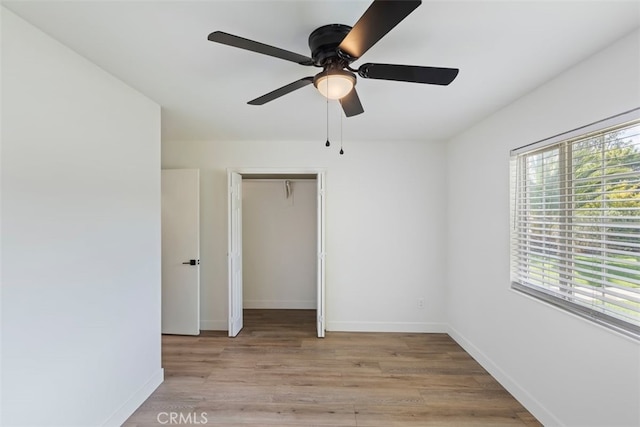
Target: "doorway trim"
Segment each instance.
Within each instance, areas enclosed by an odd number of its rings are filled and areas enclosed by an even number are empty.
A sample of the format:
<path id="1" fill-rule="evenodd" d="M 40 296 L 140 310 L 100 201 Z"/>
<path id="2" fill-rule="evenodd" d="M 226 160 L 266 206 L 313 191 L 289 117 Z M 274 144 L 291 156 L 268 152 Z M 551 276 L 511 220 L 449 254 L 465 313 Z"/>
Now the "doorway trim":
<path id="1" fill-rule="evenodd" d="M 227 177 L 228 205 L 227 209 L 228 219 L 228 265 L 231 265 L 231 259 L 239 254 L 232 253 L 232 244 L 238 237 L 231 234 L 234 229 L 231 222 L 234 214 L 232 203 L 234 192 L 239 190 L 233 188 L 232 175 L 237 174 L 242 175 L 261 175 L 279 177 L 290 175 L 315 175 L 317 188 L 317 258 L 316 287 L 317 291 L 316 314 L 317 336 L 322 339 L 325 335 L 326 325 L 325 315 L 326 311 L 326 247 L 325 243 L 326 217 L 326 168 L 227 168 Z M 235 336 L 239 330 L 234 325 L 235 320 L 232 311 L 232 304 L 237 303 L 238 297 L 242 297 L 242 278 L 237 285 L 237 275 L 234 281 L 233 270 L 228 268 L 228 288 L 229 310 L 228 316 L 229 324 L 229 336 Z M 239 257 L 241 263 L 242 256 L 240 252 Z"/>

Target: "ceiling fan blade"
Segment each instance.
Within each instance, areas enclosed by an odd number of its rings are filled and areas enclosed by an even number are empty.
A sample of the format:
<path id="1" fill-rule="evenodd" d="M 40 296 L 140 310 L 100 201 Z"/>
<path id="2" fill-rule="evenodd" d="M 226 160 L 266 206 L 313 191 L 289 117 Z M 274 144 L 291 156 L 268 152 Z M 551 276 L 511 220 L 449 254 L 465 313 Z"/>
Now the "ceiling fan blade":
<path id="1" fill-rule="evenodd" d="M 360 57 L 370 48 L 421 4 L 420 0 L 403 1 L 381 0 L 375 0 L 365 12 L 339 45 L 339 49 L 342 54 L 347 56 L 349 60 L 354 60 Z"/>
<path id="2" fill-rule="evenodd" d="M 346 116 L 351 117 L 363 113 L 364 111 L 357 93 L 355 87 L 348 94 L 339 100 Z"/>
<path id="3" fill-rule="evenodd" d="M 268 45 L 220 31 L 215 31 L 208 35 L 208 40 L 219 43 L 247 50 L 266 55 L 294 62 L 303 65 L 313 65 L 313 59 L 306 56 Z"/>
<path id="4" fill-rule="evenodd" d="M 362 78 L 400 81 L 429 84 L 442 85 L 448 85 L 455 79 L 460 69 L 401 65 L 387 64 L 366 63 L 359 68 L 358 73 Z"/>
<path id="5" fill-rule="evenodd" d="M 255 99 L 248 102 L 248 104 L 253 105 L 262 105 L 266 103 L 274 100 L 298 89 L 313 83 L 313 77 L 307 77 L 291 83 L 275 90 Z"/>

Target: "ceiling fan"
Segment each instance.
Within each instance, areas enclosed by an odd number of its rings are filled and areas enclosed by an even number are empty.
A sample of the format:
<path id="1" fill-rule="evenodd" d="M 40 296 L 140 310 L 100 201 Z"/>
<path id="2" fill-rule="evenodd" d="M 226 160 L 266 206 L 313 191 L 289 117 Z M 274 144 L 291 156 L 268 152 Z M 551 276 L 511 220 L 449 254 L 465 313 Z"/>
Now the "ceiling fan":
<path id="1" fill-rule="evenodd" d="M 306 56 L 220 31 L 211 32 L 207 40 L 294 62 L 301 65 L 318 67 L 324 69 L 320 73 L 293 82 L 248 102 L 251 105 L 262 105 L 312 83 L 327 99 L 338 99 L 347 118 L 365 112 L 354 86 L 357 80 L 356 74 L 362 78 L 401 81 L 427 84 L 448 85 L 456 78 L 459 69 L 390 64 L 366 63 L 355 69 L 351 68 L 350 64 L 361 56 L 421 4 L 421 0 L 411 1 L 375 0 L 352 28 L 341 24 L 332 24 L 319 27 L 310 34 L 308 43 L 311 50 L 311 57 Z"/>

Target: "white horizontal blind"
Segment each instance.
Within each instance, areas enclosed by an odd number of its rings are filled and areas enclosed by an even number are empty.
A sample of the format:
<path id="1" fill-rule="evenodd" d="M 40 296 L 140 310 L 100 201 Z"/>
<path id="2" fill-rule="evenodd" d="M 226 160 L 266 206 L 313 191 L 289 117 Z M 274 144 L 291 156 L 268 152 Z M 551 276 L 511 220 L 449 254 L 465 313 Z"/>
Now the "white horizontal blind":
<path id="1" fill-rule="evenodd" d="M 530 150 L 520 149 L 511 155 L 511 281 L 514 288 L 640 339 L 640 120 L 634 118 L 604 129 L 590 130 L 582 135 L 541 146 L 537 144 Z"/>

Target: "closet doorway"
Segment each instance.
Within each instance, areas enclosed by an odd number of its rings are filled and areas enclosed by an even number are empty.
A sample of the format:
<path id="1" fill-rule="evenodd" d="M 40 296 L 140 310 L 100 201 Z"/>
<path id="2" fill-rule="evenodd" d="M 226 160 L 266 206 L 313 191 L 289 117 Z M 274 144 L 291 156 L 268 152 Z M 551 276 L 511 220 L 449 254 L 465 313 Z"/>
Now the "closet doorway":
<path id="1" fill-rule="evenodd" d="M 228 169 L 228 251 L 229 337 L 235 337 L 243 328 L 243 310 L 246 305 L 250 308 L 315 308 L 317 337 L 325 336 L 325 171 L 317 169 Z M 309 197 L 315 197 L 315 219 L 312 230 L 301 231 L 302 224 L 295 224 L 295 210 L 309 210 Z M 290 263 L 286 258 L 283 246 L 288 240 L 295 251 L 295 245 L 306 244 L 314 247 L 300 248 Z M 243 232 L 257 233 L 256 240 L 246 238 L 249 247 L 243 246 Z M 244 212 L 243 201 L 245 192 L 252 197 L 245 202 L 252 212 Z M 266 238 L 274 241 L 272 250 L 264 248 Z M 258 217 L 255 208 L 261 209 L 265 218 Z M 264 289 L 260 289 L 260 283 L 270 288 L 268 296 Z M 252 264 L 243 269 L 244 263 L 248 258 Z M 315 276 L 314 283 L 308 283 L 311 275 Z M 306 206 L 296 206 L 296 194 L 300 204 Z M 262 258 L 255 252 L 264 251 Z M 298 221 L 310 223 L 308 218 Z M 307 236 L 295 236 L 301 232 Z M 245 279 L 250 279 L 245 288 Z M 278 201 L 266 200 L 273 197 Z"/>

